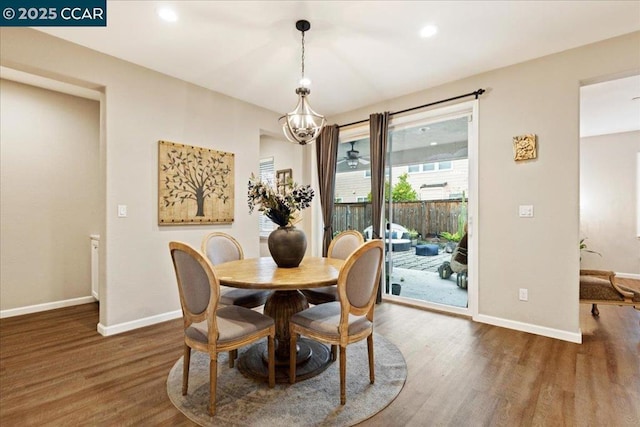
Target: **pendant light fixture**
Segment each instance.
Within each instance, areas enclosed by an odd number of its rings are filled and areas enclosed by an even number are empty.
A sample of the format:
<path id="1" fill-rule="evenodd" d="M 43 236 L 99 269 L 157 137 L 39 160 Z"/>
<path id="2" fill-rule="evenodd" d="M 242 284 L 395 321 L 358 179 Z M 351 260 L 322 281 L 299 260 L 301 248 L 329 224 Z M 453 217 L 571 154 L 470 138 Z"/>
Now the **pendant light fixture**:
<path id="1" fill-rule="evenodd" d="M 284 134 L 289 141 L 302 145 L 306 145 L 311 143 L 319 136 L 320 132 L 325 124 L 325 118 L 312 110 L 310 106 L 307 98 L 310 93 L 310 89 L 306 86 L 309 80 L 305 80 L 304 71 L 305 48 L 304 44 L 305 36 L 305 32 L 310 29 L 310 23 L 305 20 L 300 20 L 296 22 L 296 29 L 302 33 L 302 43 L 301 66 L 302 76 L 300 82 L 300 86 L 295 91 L 298 96 L 298 101 L 295 110 L 278 119 L 282 125 Z"/>

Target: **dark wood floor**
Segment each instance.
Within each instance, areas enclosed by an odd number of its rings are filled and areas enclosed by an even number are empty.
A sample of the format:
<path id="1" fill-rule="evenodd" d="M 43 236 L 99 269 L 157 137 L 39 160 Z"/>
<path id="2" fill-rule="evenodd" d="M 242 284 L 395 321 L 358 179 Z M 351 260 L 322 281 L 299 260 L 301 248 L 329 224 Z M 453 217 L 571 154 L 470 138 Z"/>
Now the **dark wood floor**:
<path id="1" fill-rule="evenodd" d="M 385 303 L 376 308 L 376 331 L 391 340 L 401 349 L 408 366 L 408 379 L 398 398 L 387 408 L 361 425 L 368 426 L 540 426 L 640 426 L 640 312 L 628 307 L 600 306 L 600 319 L 592 318 L 586 305 L 581 306 L 581 326 L 584 336 L 581 345 L 472 322 L 466 319 Z M 181 319 L 110 337 L 102 337 L 96 331 L 98 316 L 97 303 L 0 320 L 0 426 L 137 425 L 181 426 L 194 425 L 172 406 L 166 394 L 166 378 L 171 367 L 182 354 Z"/>

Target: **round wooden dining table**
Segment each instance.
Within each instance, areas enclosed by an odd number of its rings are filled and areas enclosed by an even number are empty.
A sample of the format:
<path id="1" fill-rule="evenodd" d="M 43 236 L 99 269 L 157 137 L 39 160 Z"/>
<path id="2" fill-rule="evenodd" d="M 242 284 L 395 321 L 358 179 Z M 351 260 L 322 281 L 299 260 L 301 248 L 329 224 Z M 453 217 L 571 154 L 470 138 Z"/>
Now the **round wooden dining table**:
<path id="1" fill-rule="evenodd" d="M 250 258 L 218 264 L 214 268 L 221 285 L 239 288 L 254 289 L 266 289 L 274 291 L 267 300 L 264 307 L 264 313 L 274 319 L 276 328 L 276 382 L 288 382 L 289 358 L 289 320 L 292 315 L 307 308 L 309 304 L 300 289 L 336 285 L 339 272 L 345 260 L 320 257 L 305 257 L 297 268 L 279 268 L 270 256 L 260 258 Z M 331 360 L 330 349 L 321 343 L 304 338 L 298 339 L 296 377 L 296 381 L 310 378 L 325 370 Z M 266 343 L 260 343 L 253 346 L 238 359 L 238 370 L 251 377 L 266 380 L 268 377 Z"/>

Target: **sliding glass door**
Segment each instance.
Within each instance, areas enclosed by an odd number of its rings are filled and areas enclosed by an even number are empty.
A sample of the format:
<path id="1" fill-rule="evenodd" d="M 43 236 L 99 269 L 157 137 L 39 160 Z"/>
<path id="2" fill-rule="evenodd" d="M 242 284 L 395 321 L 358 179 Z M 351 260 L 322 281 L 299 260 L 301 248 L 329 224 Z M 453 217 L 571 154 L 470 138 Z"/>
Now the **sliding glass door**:
<path id="1" fill-rule="evenodd" d="M 468 139 L 469 115 L 462 114 L 456 117 L 420 120 L 416 123 L 394 123 L 390 130 L 387 159 L 389 190 L 386 195 L 387 247 L 386 270 L 388 274 L 389 291 L 391 295 L 427 303 L 464 308 L 468 306 L 467 283 L 468 273 L 466 240 L 467 216 L 467 200 L 469 193 L 469 160 Z"/>
<path id="2" fill-rule="evenodd" d="M 477 124 L 472 121 L 472 114 L 476 103 L 470 102 L 455 106 L 392 119 L 390 125 L 385 172 L 385 199 L 384 220 L 386 253 L 383 297 L 391 299 L 400 299 L 417 304 L 449 311 L 467 313 L 470 302 L 473 265 L 472 239 L 467 234 L 475 207 L 475 161 L 472 157 L 475 150 Z M 371 178 L 368 126 L 341 132 L 336 175 L 335 208 L 333 225 L 335 233 L 349 229 L 359 230 L 367 240 L 372 237 Z"/>

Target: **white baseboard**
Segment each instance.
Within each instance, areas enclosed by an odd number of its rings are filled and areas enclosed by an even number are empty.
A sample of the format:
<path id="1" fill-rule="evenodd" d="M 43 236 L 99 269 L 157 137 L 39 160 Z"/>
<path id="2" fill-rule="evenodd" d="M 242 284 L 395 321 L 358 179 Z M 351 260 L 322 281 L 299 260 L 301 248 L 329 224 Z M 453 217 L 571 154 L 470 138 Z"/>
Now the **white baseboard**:
<path id="1" fill-rule="evenodd" d="M 148 326 L 182 317 L 182 310 L 176 310 L 176 311 L 164 313 L 144 318 L 109 326 L 105 326 L 98 322 L 97 329 L 98 333 L 104 336 L 108 336 L 117 334 Z"/>
<path id="2" fill-rule="evenodd" d="M 640 274 L 616 272 L 616 276 L 622 278 L 626 278 L 631 279 L 640 280 Z"/>
<path id="3" fill-rule="evenodd" d="M 0 310 L 0 318 L 5 318 L 27 314 L 51 310 L 66 307 L 96 302 L 95 298 L 91 296 L 86 296 L 72 299 L 52 302 L 4 310 Z"/>
<path id="4" fill-rule="evenodd" d="M 496 317 L 483 315 L 478 315 L 472 320 L 480 322 L 506 328 L 530 333 L 580 344 L 582 341 L 582 335 L 580 329 L 577 333 L 545 327 Z"/>

